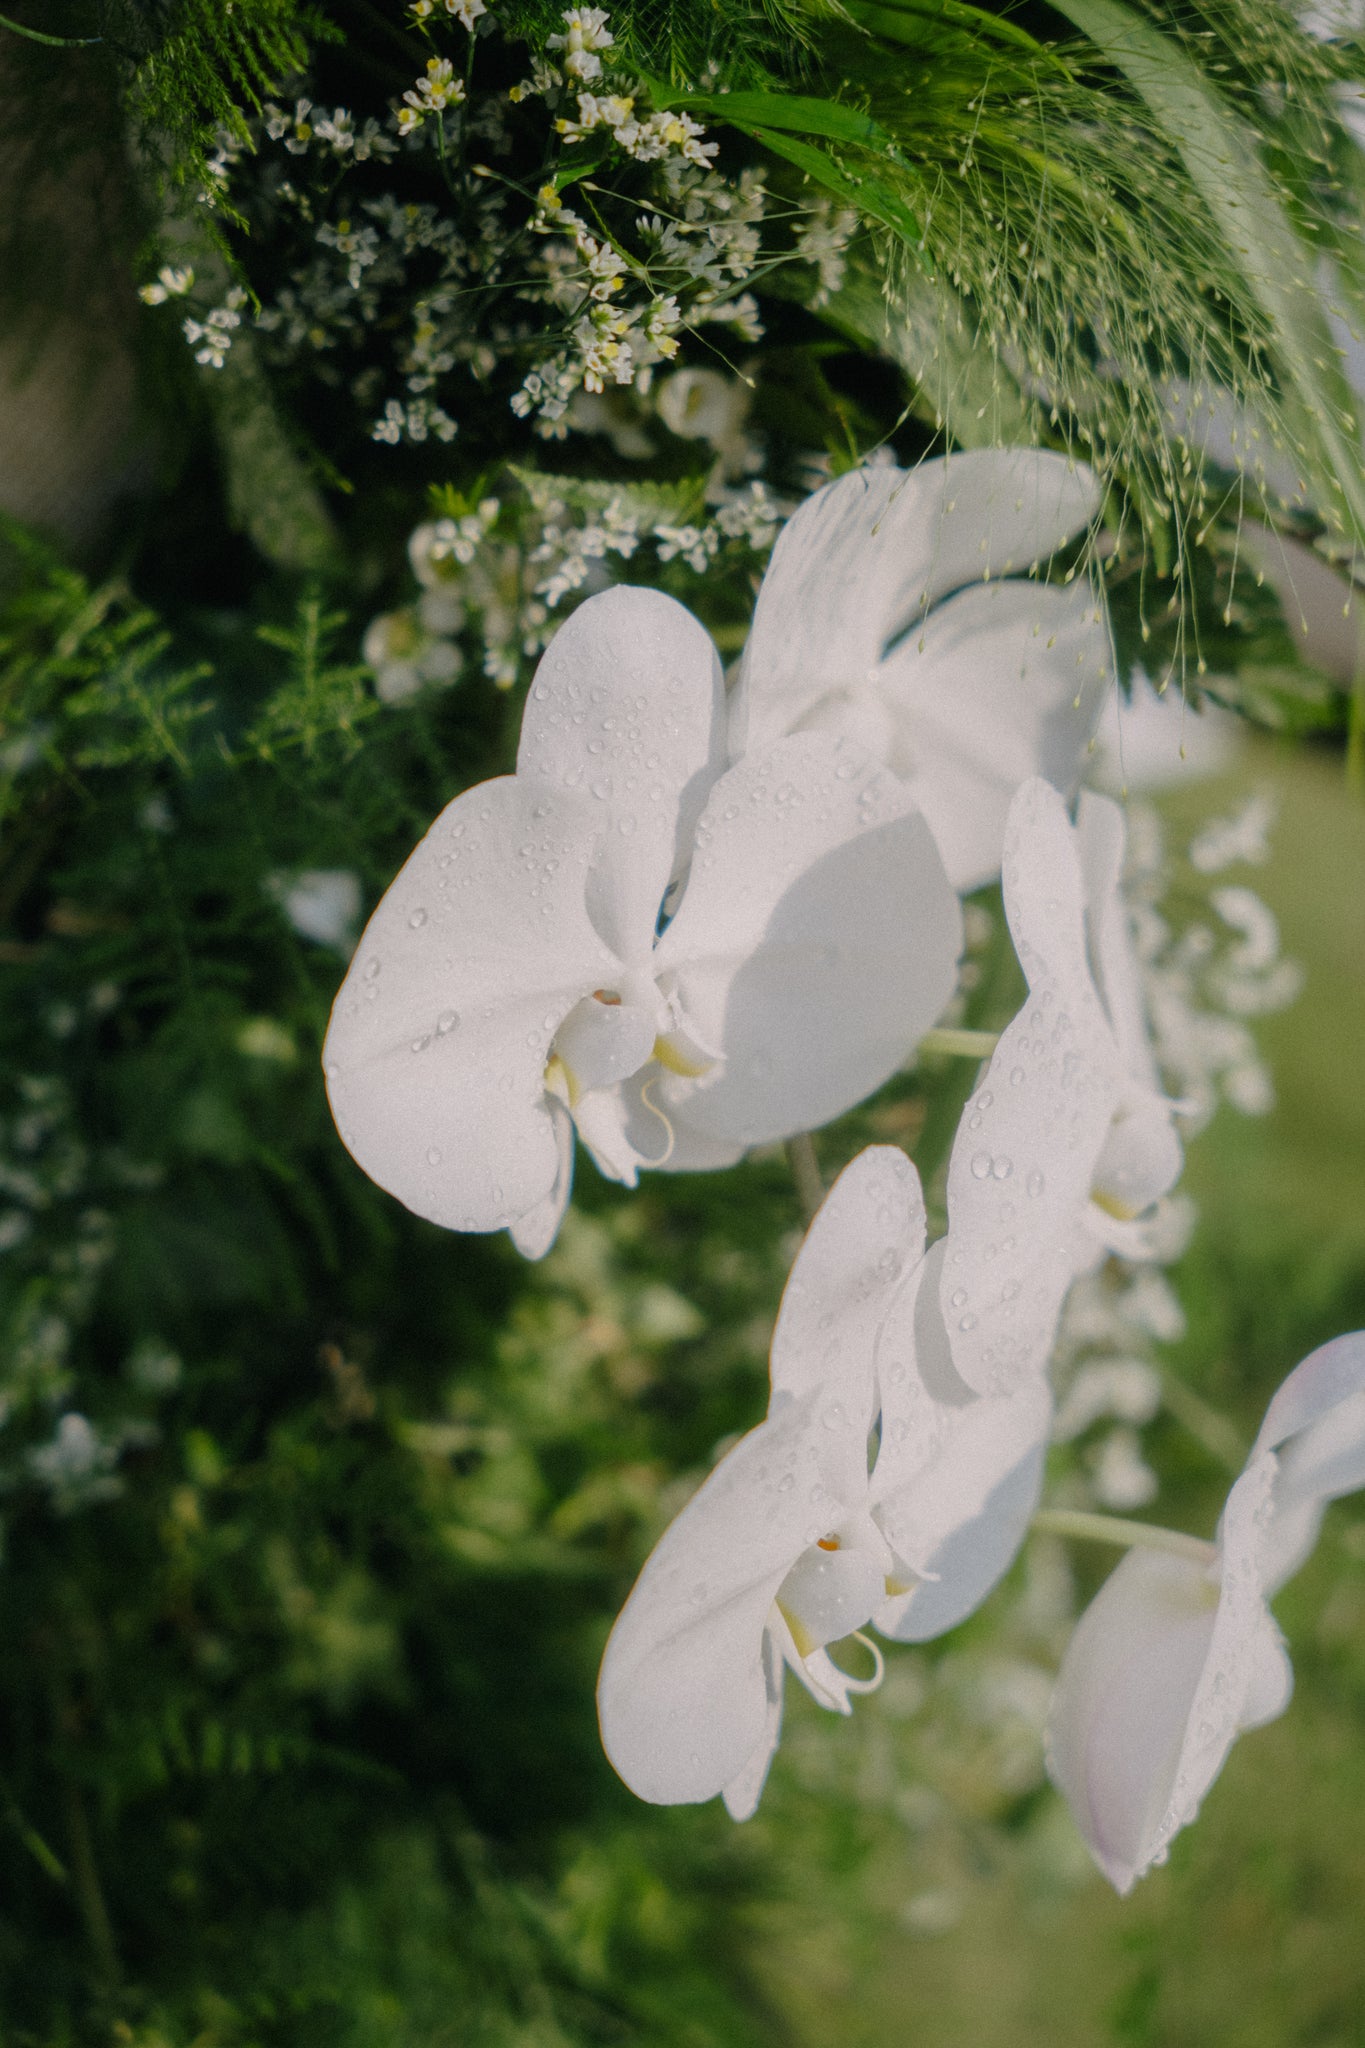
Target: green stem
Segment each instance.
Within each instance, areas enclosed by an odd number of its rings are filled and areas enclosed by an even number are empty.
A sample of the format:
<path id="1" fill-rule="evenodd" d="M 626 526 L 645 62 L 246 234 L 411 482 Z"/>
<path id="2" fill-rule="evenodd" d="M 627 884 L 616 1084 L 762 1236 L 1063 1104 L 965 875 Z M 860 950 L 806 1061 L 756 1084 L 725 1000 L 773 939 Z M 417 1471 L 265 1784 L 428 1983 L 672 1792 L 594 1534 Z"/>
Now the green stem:
<path id="1" fill-rule="evenodd" d="M 30 28 L 14 21 L 4 14 L 0 14 L 0 25 L 21 36 L 50 47 L 63 48 L 90 47 L 103 42 L 103 37 L 83 38 L 73 38 L 57 36 Z"/>
<path id="2" fill-rule="evenodd" d="M 1365 792 L 1365 620 L 1357 612 L 1356 633 L 1356 662 L 1348 704 L 1348 729 L 1346 759 L 1347 782 L 1358 791 Z"/>
<path id="3" fill-rule="evenodd" d="M 965 1057 L 981 1060 L 990 1058 L 999 1043 L 1000 1034 L 986 1031 L 951 1028 L 935 1028 L 926 1032 L 919 1042 L 918 1051 L 923 1053 Z"/>
<path id="4" fill-rule="evenodd" d="M 786 1141 L 784 1149 L 793 1178 L 804 1222 L 809 1227 L 824 1200 L 825 1189 L 812 1138 L 809 1133 L 800 1133 Z"/>
<path id="5" fill-rule="evenodd" d="M 1079 1510 L 1041 1509 L 1033 1516 L 1030 1526 L 1033 1531 L 1068 1538 L 1101 1542 L 1127 1549 L 1143 1548 L 1175 1555 L 1203 1565 L 1214 1563 L 1220 1553 L 1213 1543 L 1156 1525 Z"/>
<path id="6" fill-rule="evenodd" d="M 1240 1474 L 1246 1462 L 1248 1446 L 1233 1424 L 1171 1373 L 1163 1370 L 1160 1375 L 1163 1402 L 1170 1413 L 1218 1462 L 1235 1475 Z"/>
<path id="7" fill-rule="evenodd" d="M 99 1978 L 105 1987 L 114 1987 L 118 1982 L 119 1970 L 112 1925 L 99 1878 L 89 1826 L 79 1788 L 74 1778 L 65 1775 L 63 1784 L 72 1881 Z"/>

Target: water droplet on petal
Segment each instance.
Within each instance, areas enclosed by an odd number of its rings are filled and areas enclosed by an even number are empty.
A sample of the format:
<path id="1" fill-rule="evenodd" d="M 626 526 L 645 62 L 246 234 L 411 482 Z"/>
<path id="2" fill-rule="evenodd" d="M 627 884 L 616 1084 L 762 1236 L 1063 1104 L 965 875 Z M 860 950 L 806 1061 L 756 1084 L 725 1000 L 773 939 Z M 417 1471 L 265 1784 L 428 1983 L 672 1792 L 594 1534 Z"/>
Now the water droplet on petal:
<path id="1" fill-rule="evenodd" d="M 999 1155 L 994 1159 L 991 1170 L 993 1178 L 998 1181 L 1005 1181 L 1010 1177 L 1013 1171 L 1013 1161 L 1004 1155 Z"/>
<path id="2" fill-rule="evenodd" d="M 408 924 L 411 929 L 419 929 L 427 922 L 428 914 L 425 908 L 418 907 L 409 915 Z"/>
<path id="3" fill-rule="evenodd" d="M 969 1332 L 977 1326 L 977 1319 L 974 1313 L 968 1312 L 960 1318 L 958 1326 L 961 1332 Z"/>
<path id="4" fill-rule="evenodd" d="M 459 1020 L 457 1011 L 447 1010 L 440 1014 L 437 1023 L 437 1030 L 439 1035 L 445 1035 L 455 1028 Z"/>
<path id="5" fill-rule="evenodd" d="M 955 1309 L 963 1308 L 968 1299 L 967 1290 L 959 1288 L 953 1292 L 950 1298 L 950 1305 Z"/>
<path id="6" fill-rule="evenodd" d="M 439 1148 L 433 1147 L 426 1151 L 426 1161 L 429 1166 L 438 1166 L 442 1160 L 442 1153 Z"/>
<path id="7" fill-rule="evenodd" d="M 983 1151 L 973 1156 L 970 1165 L 970 1170 L 973 1177 L 979 1180 L 983 1180 L 989 1177 L 992 1171 L 992 1162 L 991 1155 Z"/>
<path id="8" fill-rule="evenodd" d="M 373 957 L 366 964 L 363 970 L 363 978 L 367 981 L 373 981 L 381 971 L 381 962 L 377 957 Z"/>
<path id="9" fill-rule="evenodd" d="M 1033 1197 L 1039 1197 L 1043 1192 L 1046 1185 L 1045 1178 L 1042 1172 L 1036 1169 L 1028 1175 L 1026 1182 L 1027 1193 Z"/>

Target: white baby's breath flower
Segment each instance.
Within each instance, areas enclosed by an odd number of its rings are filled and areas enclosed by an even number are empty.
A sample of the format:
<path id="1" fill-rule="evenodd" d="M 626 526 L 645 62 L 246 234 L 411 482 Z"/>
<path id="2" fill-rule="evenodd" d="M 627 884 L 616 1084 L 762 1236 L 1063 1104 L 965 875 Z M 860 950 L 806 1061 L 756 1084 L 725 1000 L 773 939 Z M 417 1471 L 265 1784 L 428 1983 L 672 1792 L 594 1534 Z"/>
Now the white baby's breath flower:
<path id="1" fill-rule="evenodd" d="M 194 286 L 195 274 L 191 266 L 182 267 L 166 265 L 159 270 L 155 281 L 139 289 L 139 297 L 149 305 L 161 304 L 170 298 L 183 296 Z"/>
<path id="2" fill-rule="evenodd" d="M 573 78 L 589 83 L 602 73 L 601 52 L 614 44 L 614 37 L 607 27 L 608 16 L 606 10 L 594 7 L 576 7 L 564 10 L 565 33 L 546 38 L 546 49 L 563 52 L 563 69 Z"/>

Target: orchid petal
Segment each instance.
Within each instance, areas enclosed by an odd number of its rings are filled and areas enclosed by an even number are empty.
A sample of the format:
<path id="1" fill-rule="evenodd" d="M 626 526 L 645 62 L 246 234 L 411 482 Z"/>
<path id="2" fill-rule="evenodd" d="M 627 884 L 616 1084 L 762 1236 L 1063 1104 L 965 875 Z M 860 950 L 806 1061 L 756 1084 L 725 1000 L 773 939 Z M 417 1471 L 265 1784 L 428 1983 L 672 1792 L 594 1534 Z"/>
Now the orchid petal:
<path id="1" fill-rule="evenodd" d="M 866 1384 L 861 1396 L 865 1431 L 874 1416 L 874 1359 L 878 1335 L 901 1279 L 923 1257 L 925 1214 L 918 1176 L 912 1164 L 896 1146 L 868 1147 L 845 1168 L 829 1190 L 796 1257 L 785 1288 L 771 1346 L 772 1389 L 797 1397 L 823 1385 L 835 1371 L 843 1383 Z"/>
<path id="2" fill-rule="evenodd" d="M 585 915 L 583 892 L 596 837 L 592 808 L 573 795 L 530 790 L 510 777 L 467 791 L 442 812 L 376 908 L 334 1005 L 323 1054 L 329 1098 L 342 1139 L 367 1174 L 418 1214 L 449 1228 L 490 1231 L 523 1218 L 552 1193 L 559 1170 L 559 1146 L 542 1082 L 553 1034 L 577 1001 L 618 969 Z"/>
<path id="3" fill-rule="evenodd" d="M 1161 1095 L 1127 909 L 1121 890 L 1125 841 L 1122 810 L 1112 799 L 1083 791 L 1077 811 L 1076 844 L 1083 874 L 1091 966 L 1129 1084 L 1097 1165 L 1094 1184 L 1123 1214 L 1136 1215 L 1168 1191 L 1179 1177 L 1184 1153 L 1174 1124 L 1172 1107 Z"/>
<path id="4" fill-rule="evenodd" d="M 580 1001 L 564 1020 L 554 1038 L 553 1052 L 561 1059 L 575 1087 L 585 1090 L 608 1086 L 633 1074 L 650 1059 L 656 1033 L 655 1012 L 643 1004 L 618 1001 L 607 1003 L 595 996 Z"/>
<path id="5" fill-rule="evenodd" d="M 599 1715 L 604 1749 L 619 1774 L 638 1796 L 658 1804 L 707 1800 L 738 1780 L 768 1740 L 772 1714 L 762 1641 L 775 1595 L 797 1558 L 846 1512 L 829 1482 L 847 1462 L 848 1411 L 830 1426 L 830 1388 L 801 1400 L 781 1402 L 772 1415 L 728 1452 L 662 1538 L 647 1562 L 608 1642 L 599 1682 Z"/>
<path id="6" fill-rule="evenodd" d="M 776 1628 L 770 1623 L 763 1635 L 762 1652 L 766 1702 L 766 1716 L 762 1736 L 742 1769 L 722 1789 L 724 1803 L 732 1819 L 742 1822 L 752 1817 L 757 1808 L 779 1742 L 782 1717 L 785 1659 Z M 778 1626 L 786 1633 L 778 1616 Z"/>
<path id="7" fill-rule="evenodd" d="M 801 1657 L 806 1660 L 816 1651 L 862 1627 L 882 1601 L 889 1558 L 864 1547 L 826 1549 L 819 1542 L 803 1552 L 784 1579 L 775 1596 Z"/>
<path id="8" fill-rule="evenodd" d="M 653 1062 L 627 1080 L 593 1098 L 594 1129 L 602 1129 L 610 1116 L 615 1156 L 621 1156 L 626 1148 L 639 1167 L 678 1172 L 707 1171 L 729 1167 L 744 1157 L 743 1143 L 715 1138 L 690 1126 L 682 1116 L 658 1106 L 657 1099 L 666 1070 Z M 591 1146 L 595 1143 L 583 1128 L 584 1104 L 580 1106 L 580 1132 Z"/>
<path id="9" fill-rule="evenodd" d="M 1151 1861 L 1175 1777 L 1188 1719 L 1213 1640 L 1218 1591 L 1195 1562 L 1150 1551 L 1132 1551 L 1122 1560 L 1080 1620 L 1066 1652 L 1052 1702 L 1047 1739 L 1048 1769 L 1101 1869 L 1120 1893 L 1126 1894 Z"/>
<path id="10" fill-rule="evenodd" d="M 538 667 L 528 698 L 517 761 L 519 779 L 579 792 L 598 811 L 603 835 L 589 894 L 589 908 L 605 941 L 622 960 L 639 961 L 649 954 L 664 888 L 682 863 L 707 791 L 724 764 L 722 677 L 718 657 L 706 631 L 681 604 L 657 591 L 620 585 L 586 600 L 560 628 Z"/>
<path id="11" fill-rule="evenodd" d="M 1077 1626 L 1059 1675 L 1048 1729 L 1048 1766 L 1101 1868 L 1122 1894 L 1164 1853 L 1172 1837 L 1194 1817 L 1240 1729 L 1271 1718 L 1288 1702 L 1289 1676 L 1280 1638 L 1266 1607 L 1256 1559 L 1256 1517 L 1263 1514 L 1274 1474 L 1273 1461 L 1257 1459 L 1232 1489 L 1223 1518 L 1221 1574 L 1192 1560 L 1147 1550 L 1133 1551 L 1120 1563 Z"/>
<path id="12" fill-rule="evenodd" d="M 1077 809 L 1075 840 L 1082 872 L 1091 965 L 1123 1063 L 1130 1077 L 1157 1095 L 1161 1086 L 1152 1052 L 1141 985 L 1121 888 L 1125 851 L 1125 829 L 1122 809 L 1111 799 L 1088 790 L 1081 793 Z"/>
<path id="13" fill-rule="evenodd" d="M 863 756 L 816 733 L 782 741 L 760 760 L 746 759 L 717 783 L 698 827 L 696 855 L 680 909 L 658 944 L 656 966 L 665 987 L 671 975 L 686 1029 L 722 1051 L 724 1061 L 694 1081 L 670 1075 L 658 1094 L 669 1114 L 716 1138 L 757 1144 L 819 1126 L 861 1101 L 890 1075 L 941 1011 L 953 990 L 962 919 L 928 828 L 894 778 L 874 771 Z"/>
<path id="14" fill-rule="evenodd" d="M 1171 1107 L 1161 1097 L 1129 1097 L 1115 1116 L 1094 1166 L 1092 1184 L 1097 1194 L 1103 1196 L 1120 1219 L 1138 1215 L 1170 1190 L 1181 1173 L 1184 1152 L 1173 1122 Z"/>
<path id="15" fill-rule="evenodd" d="M 572 1185 L 574 1159 L 573 1122 L 562 1104 L 550 1098 L 549 1104 L 557 1147 L 557 1170 L 553 1186 L 544 1199 L 511 1224 L 509 1233 L 517 1250 L 528 1260 L 537 1261 L 547 1254 L 554 1242 L 568 1204 Z"/>
<path id="16" fill-rule="evenodd" d="M 975 1396 L 955 1374 L 938 1302 L 938 1275 L 948 1241 L 940 1240 L 927 1257 L 920 1280 L 898 1299 L 884 1327 L 878 1349 L 878 1376 L 882 1391 L 881 1442 L 870 1486 L 876 1520 L 896 1556 L 898 1578 L 912 1573 L 917 1581 L 908 1591 L 879 1603 L 874 1618 L 879 1631 L 903 1641 L 923 1641 L 944 1632 L 973 1612 L 1013 1561 L 1038 1501 L 1051 1411 L 1050 1395 L 1041 1376 L 1025 1380 L 1015 1394 L 1005 1397 Z"/>
<path id="17" fill-rule="evenodd" d="M 1340 1335 L 1317 1348 L 1289 1373 L 1271 1400 L 1253 1449 L 1253 1457 L 1267 1450 L 1276 1450 L 1291 1437 L 1304 1433 L 1361 1390 L 1365 1382 L 1365 1330 Z"/>
<path id="18" fill-rule="evenodd" d="M 1011 807 L 1005 846 L 1005 902 L 1015 943 L 1030 986 L 1029 1000 L 1002 1035 L 981 1088 L 965 1107 L 948 1171 L 949 1249 L 940 1282 L 940 1301 L 957 1371 L 977 1393 L 1004 1393 L 1045 1366 L 1062 1301 L 1075 1271 L 1075 1236 L 1120 1090 L 1117 1052 L 1088 971 L 1079 863 L 1062 800 L 1047 784 L 1036 778 L 1022 786 Z"/>
<path id="19" fill-rule="evenodd" d="M 895 733 L 888 764 L 903 775 L 935 834 L 950 880 L 960 892 L 975 889 L 998 874 L 1006 817 L 1014 790 L 1028 777 L 1039 773 L 1063 793 L 1075 788 L 1084 749 L 1113 678 L 1113 647 L 1100 599 L 1084 580 L 1063 590 L 1016 579 L 963 590 L 930 613 L 876 670 L 873 682 L 891 710 Z"/>
<path id="20" fill-rule="evenodd" d="M 859 1639 L 874 1658 L 874 1672 L 868 1679 L 857 1678 L 836 1665 L 825 1649 L 817 1648 L 790 1666 L 812 1697 L 823 1707 L 846 1716 L 852 1714 L 852 1697 L 876 1690 L 884 1677 L 884 1660 L 872 1639 L 864 1636 Z"/>
<path id="21" fill-rule="evenodd" d="M 577 1101 L 573 1113 L 576 1130 L 598 1169 L 605 1177 L 632 1188 L 637 1185 L 639 1168 L 652 1164 L 652 1160 L 637 1151 L 626 1128 L 622 1088 L 618 1087 L 588 1090 Z"/>
<path id="22" fill-rule="evenodd" d="M 1316 1542 L 1328 1501 L 1365 1487 L 1365 1331 L 1343 1335 L 1318 1348 L 1290 1374 L 1272 1400 L 1252 1455 L 1276 1448 L 1279 1453 L 1271 1514 L 1261 1536 L 1261 1567 L 1271 1594 L 1300 1568 Z"/>
<path id="23" fill-rule="evenodd" d="M 781 533 L 760 592 L 732 724 L 732 752 L 763 747 L 801 723 L 825 693 L 862 683 L 894 638 L 936 599 L 966 584 L 1029 568 L 1088 521 L 1099 496 L 1092 473 L 1044 450 L 977 450 L 926 463 L 908 474 L 890 468 L 855 472 L 825 487 L 800 507 Z"/>

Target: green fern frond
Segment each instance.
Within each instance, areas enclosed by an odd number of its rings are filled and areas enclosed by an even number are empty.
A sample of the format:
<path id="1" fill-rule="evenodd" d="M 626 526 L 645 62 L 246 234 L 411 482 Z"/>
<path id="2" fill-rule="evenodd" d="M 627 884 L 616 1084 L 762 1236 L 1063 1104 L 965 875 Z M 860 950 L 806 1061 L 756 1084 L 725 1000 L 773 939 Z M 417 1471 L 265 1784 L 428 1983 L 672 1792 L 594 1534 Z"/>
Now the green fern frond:
<path id="1" fill-rule="evenodd" d="M 292 627 L 262 626 L 258 638 L 287 657 L 287 673 L 247 735 L 247 749 L 270 762 L 297 750 L 310 761 L 330 745 L 338 746 L 344 759 L 360 747 L 359 728 L 381 708 L 367 685 L 368 669 L 362 664 L 334 661 L 331 651 L 347 622 L 345 613 L 325 611 L 321 599 L 312 593 L 301 600 Z"/>

